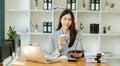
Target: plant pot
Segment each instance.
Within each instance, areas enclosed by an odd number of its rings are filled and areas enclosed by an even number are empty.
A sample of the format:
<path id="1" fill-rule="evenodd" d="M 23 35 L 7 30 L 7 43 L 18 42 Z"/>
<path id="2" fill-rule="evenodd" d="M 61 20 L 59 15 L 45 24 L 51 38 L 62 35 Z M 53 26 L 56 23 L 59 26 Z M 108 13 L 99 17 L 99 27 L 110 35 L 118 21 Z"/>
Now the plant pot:
<path id="1" fill-rule="evenodd" d="M 35 32 L 38 32 L 38 30 L 35 30 Z"/>
<path id="2" fill-rule="evenodd" d="M 106 29 L 104 29 L 103 31 L 104 35 L 106 33 Z"/>
<path id="3" fill-rule="evenodd" d="M 81 33 L 83 33 L 83 30 L 80 30 Z"/>
<path id="4" fill-rule="evenodd" d="M 85 9 L 86 8 L 82 7 L 82 11 L 85 11 Z"/>
<path id="5" fill-rule="evenodd" d="M 36 5 L 35 10 L 38 10 L 38 6 L 37 7 Z"/>
<path id="6" fill-rule="evenodd" d="M 109 34 L 112 32 L 110 30 L 106 32 Z"/>
<path id="7" fill-rule="evenodd" d="M 105 10 L 104 8 L 105 11 L 109 11 L 109 6 L 105 6 Z"/>
<path id="8" fill-rule="evenodd" d="M 110 8 L 110 11 L 113 11 L 113 8 Z"/>

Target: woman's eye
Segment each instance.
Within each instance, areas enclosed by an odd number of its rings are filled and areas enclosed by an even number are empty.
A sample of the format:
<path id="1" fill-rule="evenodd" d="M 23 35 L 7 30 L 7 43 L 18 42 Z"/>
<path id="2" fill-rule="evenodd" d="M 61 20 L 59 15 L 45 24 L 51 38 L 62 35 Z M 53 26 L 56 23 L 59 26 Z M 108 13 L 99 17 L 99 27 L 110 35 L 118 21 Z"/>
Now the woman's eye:
<path id="1" fill-rule="evenodd" d="M 67 20 L 67 18 L 64 18 L 64 20 Z"/>
<path id="2" fill-rule="evenodd" d="M 71 19 L 68 20 L 71 21 Z"/>

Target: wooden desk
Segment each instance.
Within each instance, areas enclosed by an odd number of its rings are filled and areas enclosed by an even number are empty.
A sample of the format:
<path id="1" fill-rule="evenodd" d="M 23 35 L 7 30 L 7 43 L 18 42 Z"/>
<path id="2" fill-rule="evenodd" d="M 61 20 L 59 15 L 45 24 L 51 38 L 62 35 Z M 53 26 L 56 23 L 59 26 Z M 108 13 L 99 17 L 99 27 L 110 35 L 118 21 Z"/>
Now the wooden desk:
<path id="1" fill-rule="evenodd" d="M 39 62 L 26 61 L 25 65 L 22 66 L 108 66 L 110 65 L 106 62 L 107 63 L 89 63 L 85 62 L 84 58 L 79 59 L 77 62 L 71 62 L 69 61 L 65 63 L 66 62 L 58 62 L 49 64 L 37 63 Z M 12 66 L 21 66 L 23 65 L 16 64 L 12 64 Z"/>
<path id="2" fill-rule="evenodd" d="M 0 62 L 0 66 L 3 66 L 2 62 L 1 64 Z"/>

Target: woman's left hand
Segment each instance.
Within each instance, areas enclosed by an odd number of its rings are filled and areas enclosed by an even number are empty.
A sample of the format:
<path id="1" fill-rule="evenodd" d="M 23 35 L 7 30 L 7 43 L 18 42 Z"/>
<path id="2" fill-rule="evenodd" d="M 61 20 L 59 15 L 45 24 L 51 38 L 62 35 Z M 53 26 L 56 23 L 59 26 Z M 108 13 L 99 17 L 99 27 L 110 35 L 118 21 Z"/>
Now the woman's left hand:
<path id="1" fill-rule="evenodd" d="M 74 52 L 73 51 L 73 56 L 76 57 L 80 57 L 80 53 Z"/>
<path id="2" fill-rule="evenodd" d="M 76 58 L 81 57 L 81 54 L 83 53 L 79 53 L 75 51 L 74 52 L 70 52 L 67 54 L 69 54 Z"/>

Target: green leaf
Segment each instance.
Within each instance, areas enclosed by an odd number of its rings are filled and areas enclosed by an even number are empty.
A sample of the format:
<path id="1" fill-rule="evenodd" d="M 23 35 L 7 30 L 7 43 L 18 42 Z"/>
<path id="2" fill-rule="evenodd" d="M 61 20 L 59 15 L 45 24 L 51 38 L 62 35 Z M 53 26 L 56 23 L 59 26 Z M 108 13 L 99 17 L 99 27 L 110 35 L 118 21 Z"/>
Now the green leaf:
<path id="1" fill-rule="evenodd" d="M 113 8 L 114 8 L 115 4 L 116 3 L 111 3 L 110 7 Z"/>
<path id="2" fill-rule="evenodd" d="M 9 26 L 9 29 L 7 34 L 9 38 L 9 39 L 13 39 L 13 38 L 16 33 L 16 30 L 15 32 L 14 28 L 11 27 L 13 26 Z"/>

